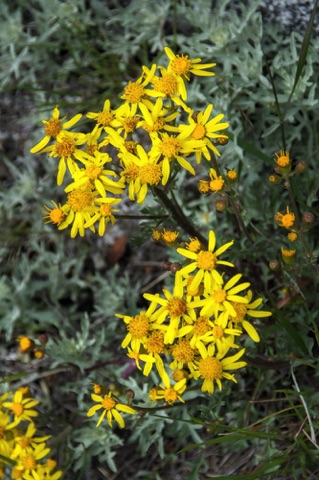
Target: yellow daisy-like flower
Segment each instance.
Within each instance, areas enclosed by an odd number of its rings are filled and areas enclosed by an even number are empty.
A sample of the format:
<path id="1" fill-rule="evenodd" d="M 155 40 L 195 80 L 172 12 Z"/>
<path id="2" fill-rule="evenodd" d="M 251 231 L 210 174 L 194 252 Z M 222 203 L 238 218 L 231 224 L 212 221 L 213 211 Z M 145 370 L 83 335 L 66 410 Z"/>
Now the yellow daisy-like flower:
<path id="1" fill-rule="evenodd" d="M 246 289 L 250 286 L 250 282 L 246 282 L 236 285 L 236 284 L 241 278 L 243 274 L 237 274 L 231 278 L 225 285 L 216 283 L 212 286 L 210 290 L 207 289 L 206 294 L 207 298 L 194 302 L 194 307 L 204 306 L 200 312 L 200 315 L 209 317 L 213 315 L 217 318 L 220 311 L 226 311 L 231 315 L 236 316 L 236 312 L 232 306 L 231 302 L 244 303 L 248 303 L 246 296 L 242 296 L 236 295 Z"/>
<path id="2" fill-rule="evenodd" d="M 289 207 L 288 205 L 286 208 L 286 213 L 284 214 L 277 212 L 275 216 L 275 221 L 278 225 L 288 229 L 293 227 L 295 222 L 295 217 L 294 213 L 290 212 Z"/>
<path id="3" fill-rule="evenodd" d="M 83 238 L 85 231 L 85 225 L 97 211 L 98 207 L 94 203 L 95 193 L 89 188 L 76 188 L 68 194 L 67 204 L 68 214 L 64 221 L 58 226 L 58 230 L 63 230 L 73 223 L 70 234 L 72 239 L 79 233 Z M 88 227 L 94 232 L 94 226 Z"/>
<path id="4" fill-rule="evenodd" d="M 34 341 L 28 337 L 26 336 L 19 336 L 17 340 L 19 343 L 19 348 L 20 352 L 25 353 L 31 350 L 34 346 Z"/>
<path id="5" fill-rule="evenodd" d="M 254 318 L 264 318 L 272 315 L 270 311 L 256 310 L 262 303 L 262 298 L 259 298 L 253 301 L 252 300 L 253 295 L 251 290 L 249 290 L 246 295 L 247 303 L 243 303 L 231 302 L 232 307 L 235 311 L 236 315 L 230 314 L 228 316 L 228 312 L 222 315 L 225 319 L 234 324 L 237 329 L 242 327 L 254 342 L 259 342 L 260 338 L 254 326 L 248 321 L 246 317 L 247 315 Z"/>
<path id="6" fill-rule="evenodd" d="M 224 284 L 221 276 L 217 270 L 218 265 L 225 265 L 233 267 L 232 263 L 226 261 L 218 260 L 218 256 L 225 252 L 230 247 L 233 245 L 234 241 L 229 242 L 220 247 L 215 252 L 216 240 L 215 232 L 211 230 L 209 233 L 208 250 L 201 250 L 198 252 L 193 252 L 183 248 L 178 248 L 177 251 L 180 255 L 194 261 L 180 270 L 179 273 L 185 277 L 195 270 L 198 269 L 191 284 L 192 288 L 196 288 L 204 279 L 204 287 L 209 292 L 214 281 L 220 284 Z"/>
<path id="7" fill-rule="evenodd" d="M 108 99 L 104 101 L 103 110 L 99 112 L 88 112 L 86 116 L 91 119 L 95 120 L 96 121 L 98 126 L 105 127 L 114 126 L 115 111 L 111 110 L 110 105 L 110 100 Z"/>
<path id="8" fill-rule="evenodd" d="M 202 147 L 205 144 L 200 140 L 186 139 L 183 132 L 176 136 L 165 133 L 152 139 L 152 148 L 150 152 L 150 157 L 163 158 L 163 185 L 165 185 L 169 178 L 171 168 L 169 164 L 175 160 L 180 164 L 180 166 L 195 176 L 195 171 L 193 167 L 184 157 L 192 153 L 198 148 Z"/>
<path id="9" fill-rule="evenodd" d="M 196 159 L 197 163 L 200 163 L 202 153 L 208 161 L 211 157 L 209 150 L 210 150 L 219 157 L 220 154 L 216 147 L 212 142 L 211 139 L 223 138 L 227 139 L 227 135 L 221 135 L 219 132 L 229 127 L 229 122 L 218 123 L 224 118 L 224 114 L 220 114 L 209 120 L 213 108 L 213 104 L 209 104 L 206 108 L 204 112 L 199 112 L 195 114 L 192 112 L 189 116 L 188 120 L 189 124 L 182 124 L 178 126 L 178 129 L 188 137 L 198 140 L 202 140 L 205 144 L 200 148 L 196 149 Z"/>
<path id="10" fill-rule="evenodd" d="M 137 125 L 138 129 L 140 127 L 147 131 L 151 136 L 155 133 L 164 130 L 169 130 L 170 128 L 166 124 L 176 119 L 178 112 L 174 112 L 167 115 L 168 109 L 163 107 L 163 100 L 160 96 L 156 101 L 154 105 L 151 101 L 145 100 L 145 102 L 140 104 L 140 109 L 144 118 Z"/>
<path id="11" fill-rule="evenodd" d="M 41 437 L 35 437 L 36 429 L 33 423 L 30 422 L 24 435 L 20 434 L 16 435 L 14 439 L 15 443 L 15 447 L 11 455 L 11 459 L 15 459 L 20 456 L 23 452 L 27 452 L 32 453 L 34 449 L 39 444 L 45 443 L 51 437 L 50 435 Z"/>
<path id="12" fill-rule="evenodd" d="M 157 67 L 154 63 L 150 70 L 143 68 L 143 72 L 141 76 L 135 82 L 129 81 L 124 90 L 124 94 L 120 97 L 126 102 L 132 105 L 134 108 L 132 115 L 135 115 L 137 107 L 138 106 L 140 107 L 147 97 L 149 95 L 150 91 L 145 88 L 150 82 L 154 76 Z"/>
<path id="13" fill-rule="evenodd" d="M 186 389 L 186 385 L 187 379 L 183 378 L 174 385 L 172 386 L 168 375 L 164 369 L 161 375 L 161 377 L 163 384 L 155 389 L 157 390 L 153 392 L 153 400 L 163 400 L 170 405 L 172 405 L 178 400 L 185 403 L 181 395 Z"/>
<path id="14" fill-rule="evenodd" d="M 209 186 L 210 190 L 214 192 L 214 193 L 218 193 L 222 191 L 225 182 L 221 175 L 218 176 L 216 170 L 212 168 L 210 170 L 210 179 Z"/>
<path id="15" fill-rule="evenodd" d="M 95 199 L 95 203 L 100 205 L 99 210 L 84 224 L 84 228 L 89 228 L 93 226 L 98 220 L 99 224 L 98 229 L 98 234 L 102 237 L 105 233 L 105 228 L 110 221 L 113 226 L 116 220 L 113 214 L 119 211 L 118 209 L 112 209 L 113 205 L 115 205 L 121 202 L 121 199 L 105 197 Z"/>
<path id="16" fill-rule="evenodd" d="M 214 381 L 220 390 L 222 390 L 222 379 L 224 378 L 237 383 L 237 382 L 233 374 L 228 373 L 229 370 L 236 370 L 244 367 L 248 364 L 244 361 L 238 362 L 244 353 L 245 349 L 240 350 L 237 354 L 229 357 L 224 357 L 224 353 L 218 353 L 215 357 L 215 346 L 211 344 L 207 348 L 205 347 L 201 352 L 201 358 L 197 362 L 197 370 L 191 375 L 196 379 L 204 379 L 201 389 L 203 392 L 207 392 L 211 394 L 214 392 Z"/>
<path id="17" fill-rule="evenodd" d="M 12 411 L 14 415 L 14 421 L 17 422 L 25 421 L 33 422 L 32 418 L 38 416 L 38 412 L 31 408 L 39 404 L 39 401 L 32 398 L 23 398 L 23 393 L 20 391 L 16 391 L 11 402 L 3 402 L 3 407 L 4 407 Z"/>
<path id="18" fill-rule="evenodd" d="M 163 291 L 165 298 L 160 297 L 149 293 L 144 294 L 144 298 L 152 302 L 160 305 L 160 308 L 151 315 L 151 318 L 161 325 L 168 317 L 170 324 L 163 326 L 166 332 L 165 331 L 164 342 L 166 344 L 172 344 L 177 335 L 180 322 L 182 318 L 187 323 L 192 323 L 192 318 L 195 319 L 195 313 L 190 304 L 187 303 L 184 297 L 184 288 L 181 275 L 179 271 L 177 271 L 175 277 L 175 282 L 173 294 L 164 288 Z"/>
<path id="19" fill-rule="evenodd" d="M 103 397 L 95 394 L 91 394 L 91 398 L 98 404 L 93 406 L 92 406 L 87 413 L 87 417 L 93 416 L 98 410 L 103 409 L 103 411 L 96 425 L 98 427 L 101 423 L 105 416 L 106 416 L 109 425 L 112 429 L 112 424 L 113 418 L 121 428 L 125 428 L 125 423 L 123 418 L 119 412 L 122 412 L 130 414 L 136 414 L 135 410 L 127 405 L 118 403 L 112 398 L 112 394 L 111 390 L 108 394 Z"/>
<path id="20" fill-rule="evenodd" d="M 192 59 L 194 60 L 189 59 L 188 55 L 175 55 L 169 47 L 164 47 L 164 50 L 170 61 L 167 69 L 172 71 L 176 74 L 184 77 L 189 80 L 189 74 L 200 76 L 213 76 L 216 74 L 213 72 L 205 71 L 209 68 L 216 66 L 216 63 L 201 64 L 201 58 Z"/>
<path id="21" fill-rule="evenodd" d="M 64 221 L 67 215 L 68 211 L 69 211 L 67 206 L 66 205 L 62 206 L 61 203 L 57 204 L 52 200 L 51 199 L 52 205 L 53 203 L 54 208 L 51 208 L 45 205 L 44 204 L 44 208 L 47 210 L 42 212 L 44 215 L 43 214 L 43 219 L 47 219 L 46 223 L 44 224 L 51 223 L 55 224 L 58 226 Z"/>
<path id="22" fill-rule="evenodd" d="M 72 175 L 76 168 L 74 158 L 80 160 L 86 157 L 85 153 L 77 148 L 77 146 L 84 144 L 86 140 L 86 135 L 82 133 L 72 133 L 63 130 L 57 135 L 56 140 L 54 144 L 44 148 L 37 153 L 41 153 L 50 152 L 49 157 L 56 157 L 60 158 L 58 167 L 57 182 L 58 185 L 61 185 L 65 175 L 67 165 L 69 170 Z"/>
<path id="23" fill-rule="evenodd" d="M 280 150 L 280 152 L 279 154 L 275 153 L 275 157 L 276 157 L 274 160 L 279 167 L 285 171 L 288 169 L 290 169 L 291 163 L 291 162 L 288 151 Z"/>
<path id="24" fill-rule="evenodd" d="M 143 203 L 147 194 L 149 186 L 157 185 L 161 182 L 164 185 L 163 164 L 158 162 L 157 158 L 149 156 L 141 145 L 137 145 L 137 154 L 135 155 L 128 152 L 124 153 L 121 158 L 124 168 L 121 175 L 129 184 L 129 198 L 134 201 L 136 196 L 137 203 Z"/>
<path id="25" fill-rule="evenodd" d="M 55 107 L 49 120 L 41 120 L 45 127 L 45 135 L 43 139 L 30 150 L 31 153 L 37 153 L 45 147 L 49 142 L 52 137 L 56 138 L 63 130 L 67 130 L 73 126 L 81 119 L 82 115 L 78 114 L 73 117 L 69 120 L 65 122 L 66 116 L 60 119 L 60 112 L 58 108 L 59 107 Z"/>
<path id="26" fill-rule="evenodd" d="M 96 151 L 93 156 L 87 156 L 87 158 L 82 158 L 81 162 L 85 165 L 85 169 L 76 168 L 72 174 L 74 181 L 65 188 L 65 192 L 68 193 L 75 189 L 80 188 L 89 183 L 92 184 L 102 197 L 106 197 L 106 191 L 115 194 L 122 194 L 126 185 L 122 180 L 117 182 L 108 178 L 117 176 L 115 172 L 104 168 L 105 163 L 113 161 L 108 154 Z"/>

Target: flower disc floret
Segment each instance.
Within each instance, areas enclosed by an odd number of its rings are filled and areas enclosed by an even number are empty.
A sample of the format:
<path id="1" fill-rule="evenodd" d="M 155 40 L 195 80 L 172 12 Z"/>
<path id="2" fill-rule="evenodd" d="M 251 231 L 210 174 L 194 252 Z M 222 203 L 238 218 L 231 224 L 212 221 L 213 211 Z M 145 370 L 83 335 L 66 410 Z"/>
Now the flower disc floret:
<path id="1" fill-rule="evenodd" d="M 206 271 L 211 271 L 215 268 L 217 259 L 215 255 L 212 252 L 203 250 L 198 253 L 197 262 L 197 264 L 198 268 L 199 268 Z"/>
<path id="2" fill-rule="evenodd" d="M 186 302 L 180 298 L 174 297 L 170 299 L 169 299 L 167 303 L 167 308 L 169 317 L 171 318 L 178 317 L 184 314 L 186 310 Z"/>
<path id="3" fill-rule="evenodd" d="M 73 212 L 80 212 L 93 205 L 93 196 L 91 191 L 87 190 L 80 189 L 76 189 L 74 190 L 68 194 L 68 198 L 67 202 Z"/>
<path id="4" fill-rule="evenodd" d="M 150 327 L 149 320 L 145 314 L 141 314 L 134 317 L 133 317 L 128 326 L 128 330 L 132 336 L 133 338 L 140 339 L 144 338 L 148 333 L 150 329 Z"/>

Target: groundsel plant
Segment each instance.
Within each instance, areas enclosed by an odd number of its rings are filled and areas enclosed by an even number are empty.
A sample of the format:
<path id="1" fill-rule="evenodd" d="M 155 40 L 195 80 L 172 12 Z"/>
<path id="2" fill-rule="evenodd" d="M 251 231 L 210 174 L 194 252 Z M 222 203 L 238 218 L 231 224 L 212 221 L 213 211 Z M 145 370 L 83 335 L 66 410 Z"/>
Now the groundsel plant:
<path id="1" fill-rule="evenodd" d="M 259 310 L 263 299 L 254 297 L 249 282 L 244 281 L 227 257 L 233 244 L 231 239 L 219 246 L 214 230 L 209 230 L 208 237 L 197 232 L 170 195 L 174 188 L 174 180 L 179 174 L 196 175 L 199 166 L 208 165 L 208 178 L 200 181 L 198 192 L 220 194 L 229 192 L 237 179 L 237 172 L 233 169 L 221 174 L 216 158 L 220 156 L 219 147 L 229 142 L 225 131 L 230 125 L 223 120 L 224 114 L 213 115 L 213 104 L 209 104 L 201 111 L 194 111 L 187 103 L 188 96 L 187 87 L 193 76 L 213 76 L 214 63 L 202 63 L 200 58 L 190 59 L 188 55 L 176 55 L 166 46 L 167 65 L 144 66 L 138 79 L 127 83 L 121 97 L 122 102 L 118 107 L 106 99 L 100 111 L 86 113 L 93 124 L 90 132 L 80 131 L 81 114 L 77 114 L 68 121 L 56 106 L 50 119 L 44 121 L 44 136 L 30 151 L 35 154 L 46 154 L 57 159 L 57 185 L 68 182 L 64 189 L 67 199 L 61 204 L 52 199 L 52 206 L 45 206 L 44 219 L 61 231 L 70 227 L 70 237 L 83 236 L 87 229 L 103 237 L 109 223 L 113 225 L 120 216 L 122 198 L 127 195 L 132 202 L 143 205 L 151 194 L 168 213 L 183 232 L 184 238 L 179 239 L 179 232 L 157 228 L 153 229 L 153 240 L 166 243 L 181 260 L 173 264 L 174 282 L 172 289 L 164 289 L 162 294 L 144 293 L 146 307 L 135 316 L 120 314 L 115 315 L 125 323 L 127 332 L 121 346 L 145 376 L 156 375 L 159 382 L 148 393 L 153 403 L 172 405 L 176 402 L 187 403 L 187 391 L 198 389 L 209 395 L 214 394 L 216 385 L 220 391 L 225 381 L 236 382 L 236 371 L 246 366 L 245 349 L 241 347 L 241 338 L 249 336 L 254 343 L 261 341 L 252 319 L 270 316 L 269 311 Z M 91 397 L 95 403 L 86 414 L 90 417 L 99 412 L 97 427 L 105 419 L 111 428 L 115 421 L 121 428 L 125 426 L 122 414 L 135 414 L 142 408 L 132 404 L 133 394 L 128 404 L 122 403 L 115 393 L 96 383 Z"/>

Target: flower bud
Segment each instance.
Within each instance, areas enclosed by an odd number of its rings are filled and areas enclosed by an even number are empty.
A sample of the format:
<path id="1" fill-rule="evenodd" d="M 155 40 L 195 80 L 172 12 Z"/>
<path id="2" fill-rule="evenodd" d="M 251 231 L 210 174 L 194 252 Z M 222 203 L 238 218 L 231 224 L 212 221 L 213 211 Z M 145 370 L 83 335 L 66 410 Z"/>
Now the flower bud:
<path id="1" fill-rule="evenodd" d="M 179 263 L 175 262 L 176 263 L 172 263 L 170 267 L 170 271 L 174 274 L 179 270 L 180 270 L 182 266 Z"/>
<path id="2" fill-rule="evenodd" d="M 48 336 L 45 334 L 39 334 L 38 338 L 41 344 L 44 345 L 48 342 Z"/>
<path id="3" fill-rule="evenodd" d="M 228 203 L 226 198 L 221 198 L 215 202 L 215 207 L 217 211 L 222 212 L 227 208 L 228 204 Z"/>
<path id="4" fill-rule="evenodd" d="M 274 174 L 269 176 L 269 182 L 273 184 L 277 184 L 281 183 L 282 178 L 278 175 Z"/>
<path id="5" fill-rule="evenodd" d="M 299 161 L 301 162 L 298 162 L 294 170 L 297 173 L 303 173 L 308 167 L 308 166 L 307 162 L 303 161 Z"/>
<path id="6" fill-rule="evenodd" d="M 164 261 L 166 262 L 163 262 L 163 269 L 169 271 L 170 271 L 172 263 L 168 261 Z"/>
<path id="7" fill-rule="evenodd" d="M 296 250 L 289 250 L 285 248 L 282 247 L 281 250 L 282 258 L 285 264 L 286 263 L 287 265 L 291 265 L 293 264 L 295 260 Z"/>
<path id="8" fill-rule="evenodd" d="M 313 214 L 310 212 L 304 212 L 303 217 L 302 215 L 302 220 L 304 224 L 310 225 L 314 222 L 315 218 Z"/>
<path id="9" fill-rule="evenodd" d="M 270 270 L 275 271 L 279 271 L 280 269 L 280 262 L 276 259 L 272 259 L 271 261 L 270 259 L 269 266 Z"/>

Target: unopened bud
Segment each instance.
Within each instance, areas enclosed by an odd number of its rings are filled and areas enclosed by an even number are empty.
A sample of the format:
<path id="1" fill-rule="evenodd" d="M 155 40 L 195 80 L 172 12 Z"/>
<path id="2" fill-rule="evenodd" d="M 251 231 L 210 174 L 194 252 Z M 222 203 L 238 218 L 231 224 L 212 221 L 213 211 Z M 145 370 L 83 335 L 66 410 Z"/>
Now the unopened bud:
<path id="1" fill-rule="evenodd" d="M 269 176 L 269 182 L 273 184 L 277 184 L 281 183 L 282 178 L 278 175 L 274 174 Z"/>
<path id="2" fill-rule="evenodd" d="M 133 400 L 135 396 L 134 391 L 130 389 L 129 388 L 126 392 L 126 396 L 131 400 Z"/>
<path id="3" fill-rule="evenodd" d="M 172 263 L 170 267 L 170 271 L 175 274 L 177 271 L 181 269 L 181 264 L 180 264 L 176 262 L 174 263 Z"/>
<path id="4" fill-rule="evenodd" d="M 220 199 L 215 202 L 215 207 L 217 211 L 222 212 L 227 208 L 228 204 L 227 199 L 223 198 L 224 199 Z"/>
<path id="5" fill-rule="evenodd" d="M 38 338 L 41 344 L 44 345 L 48 342 L 48 336 L 45 334 L 39 334 Z"/>
<path id="6" fill-rule="evenodd" d="M 219 137 L 215 140 L 215 144 L 221 146 L 227 145 L 229 141 L 229 138 L 227 137 Z"/>
<path id="7" fill-rule="evenodd" d="M 298 162 L 294 170 L 297 173 L 303 173 L 308 167 L 308 166 L 307 162 L 303 161 L 299 161 L 301 162 Z"/>
<path id="8" fill-rule="evenodd" d="M 163 263 L 163 269 L 169 271 L 170 271 L 172 263 L 171 265 L 171 262 L 167 261 L 166 261 L 164 262 Z"/>
<path id="9" fill-rule="evenodd" d="M 309 225 L 313 223 L 315 218 L 314 215 L 310 212 L 304 212 L 303 217 L 302 215 L 302 220 L 305 224 Z"/>
<path id="10" fill-rule="evenodd" d="M 271 261 L 270 259 L 269 266 L 270 270 L 275 271 L 279 271 L 280 269 L 280 262 L 278 260 L 274 259 L 272 259 Z"/>

